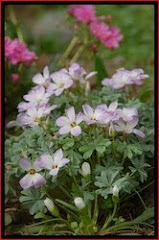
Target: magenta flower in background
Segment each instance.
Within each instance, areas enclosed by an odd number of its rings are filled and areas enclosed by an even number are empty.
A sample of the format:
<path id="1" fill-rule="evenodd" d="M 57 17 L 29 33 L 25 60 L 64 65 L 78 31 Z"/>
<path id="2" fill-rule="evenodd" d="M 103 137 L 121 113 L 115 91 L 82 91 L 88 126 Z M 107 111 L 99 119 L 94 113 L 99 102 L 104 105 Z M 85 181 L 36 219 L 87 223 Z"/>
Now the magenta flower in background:
<path id="1" fill-rule="evenodd" d="M 39 73 L 36 74 L 32 79 L 33 82 L 38 85 L 42 85 L 44 87 L 48 87 L 48 86 L 50 83 L 50 75 L 48 66 L 45 66 L 43 70 L 43 74 Z"/>
<path id="2" fill-rule="evenodd" d="M 40 158 L 39 165 L 40 167 L 45 168 L 49 170 L 50 170 L 49 174 L 54 176 L 58 176 L 57 175 L 60 169 L 61 168 L 66 165 L 66 164 L 70 162 L 70 160 L 66 158 L 63 158 L 63 153 L 62 149 L 58 149 L 55 153 L 53 157 L 51 155 L 47 154 L 42 154 Z"/>
<path id="3" fill-rule="evenodd" d="M 110 120 L 109 116 L 103 111 L 103 109 L 96 107 L 96 109 L 95 110 L 87 104 L 85 104 L 81 107 L 83 108 L 84 116 L 84 121 L 85 121 L 87 125 L 96 124 L 103 125 L 107 124 Z"/>
<path id="4" fill-rule="evenodd" d="M 47 92 L 51 94 L 55 94 L 53 95 L 57 96 L 61 95 L 64 90 L 70 88 L 72 86 L 73 82 L 73 81 L 69 75 L 65 70 L 66 69 L 63 69 L 59 71 L 52 74 L 51 74 L 50 78 L 51 77 L 53 83 L 50 83 L 50 84 L 47 89 Z"/>
<path id="5" fill-rule="evenodd" d="M 8 60 L 10 64 L 15 65 L 19 63 L 31 63 L 38 59 L 37 58 L 36 54 L 33 52 L 29 51 L 25 43 L 22 42 L 17 39 L 10 39 L 7 35 L 5 38 L 5 56 L 7 60 Z"/>
<path id="6" fill-rule="evenodd" d="M 118 27 L 116 26 L 110 27 L 106 24 L 102 22 L 96 21 L 95 21 L 90 24 L 90 30 L 95 37 L 100 41 L 101 41 L 103 45 L 110 49 L 117 48 L 119 47 L 119 43 L 123 38 L 123 37 L 120 33 L 120 31 Z"/>
<path id="7" fill-rule="evenodd" d="M 19 74 L 15 73 L 11 74 L 11 79 L 13 83 L 17 83 L 19 80 Z"/>
<path id="8" fill-rule="evenodd" d="M 25 158 L 22 158 L 19 163 L 22 169 L 23 169 L 28 172 L 27 173 L 20 181 L 20 186 L 24 189 L 34 186 L 36 188 L 37 188 L 45 184 L 46 184 L 46 180 L 43 176 L 38 173 L 39 172 L 43 169 L 40 167 L 39 166 L 38 161 L 39 163 L 39 159 L 38 159 L 32 164 L 29 159 Z"/>
<path id="9" fill-rule="evenodd" d="M 133 128 L 138 124 L 138 120 L 139 119 L 135 118 L 131 121 L 127 122 L 125 122 L 121 120 L 117 122 L 114 126 L 115 130 L 118 132 L 123 132 L 127 134 L 129 134 L 133 133 L 140 137 L 140 138 L 144 138 L 145 136 L 145 134 L 141 131 L 137 129 Z"/>
<path id="10" fill-rule="evenodd" d="M 96 16 L 95 15 L 95 10 L 93 5 L 72 5 L 68 8 L 67 12 L 71 15 L 75 17 L 78 21 L 88 23 L 94 20 Z"/>
<path id="11" fill-rule="evenodd" d="M 102 81 L 102 84 L 105 86 L 111 86 L 115 89 L 119 89 L 124 87 L 128 85 L 139 85 L 143 84 L 143 80 L 149 77 L 146 73 L 145 75 L 144 72 L 142 69 L 135 69 L 131 71 L 124 69 L 125 68 L 121 68 L 116 71 L 118 72 L 114 74 L 111 79 L 109 79 L 107 78 Z"/>
<path id="12" fill-rule="evenodd" d="M 77 126 L 83 121 L 83 117 L 84 117 L 82 113 L 81 112 L 76 115 L 75 112 L 75 111 L 74 107 L 71 107 L 66 110 L 66 116 L 62 116 L 57 119 L 56 121 L 56 125 L 60 127 L 61 127 L 59 131 L 60 135 L 63 135 L 70 132 L 73 136 L 77 136 L 81 134 L 82 131 L 81 130 L 80 126 Z"/>

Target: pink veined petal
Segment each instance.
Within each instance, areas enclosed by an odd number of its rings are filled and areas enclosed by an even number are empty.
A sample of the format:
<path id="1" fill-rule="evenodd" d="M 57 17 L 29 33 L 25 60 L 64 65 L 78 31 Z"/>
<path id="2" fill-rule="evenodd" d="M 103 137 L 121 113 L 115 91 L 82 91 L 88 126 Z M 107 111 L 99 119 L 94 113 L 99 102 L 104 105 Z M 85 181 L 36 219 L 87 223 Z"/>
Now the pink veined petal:
<path id="1" fill-rule="evenodd" d="M 59 133 L 61 135 L 67 134 L 67 133 L 71 131 L 71 126 L 67 126 L 60 128 Z"/>
<path id="2" fill-rule="evenodd" d="M 19 183 L 22 188 L 24 189 L 28 188 L 32 186 L 32 175 L 28 174 L 26 174 L 20 181 Z"/>
<path id="3" fill-rule="evenodd" d="M 41 74 L 39 73 L 35 75 L 32 79 L 32 81 L 36 84 L 43 84 L 44 82 L 44 80 Z"/>
<path id="4" fill-rule="evenodd" d="M 37 111 L 36 107 L 32 106 L 33 107 L 29 107 L 27 111 L 27 115 L 33 118 L 35 118 L 37 115 Z"/>
<path id="5" fill-rule="evenodd" d="M 33 170 L 34 168 L 36 172 L 38 172 L 42 170 L 42 167 L 40 166 L 41 160 L 41 158 L 37 159 L 35 162 L 34 160 L 33 166 Z"/>
<path id="6" fill-rule="evenodd" d="M 112 102 L 109 106 L 109 111 L 115 111 L 118 106 L 118 102 L 116 101 Z"/>
<path id="7" fill-rule="evenodd" d="M 49 78 L 49 70 L 48 66 L 45 66 L 43 70 L 43 75 L 45 80 Z"/>
<path id="8" fill-rule="evenodd" d="M 80 127 L 78 126 L 74 127 L 71 129 L 71 134 L 74 136 L 79 136 L 81 133 L 82 132 Z"/>
<path id="9" fill-rule="evenodd" d="M 39 173 L 35 173 L 32 178 L 32 185 L 36 188 L 37 188 L 45 184 L 46 184 L 46 179 L 41 175 Z"/>
<path id="10" fill-rule="evenodd" d="M 76 123 L 79 124 L 84 120 L 84 114 L 81 112 L 79 112 L 76 116 Z"/>
<path id="11" fill-rule="evenodd" d="M 30 170 L 31 166 L 31 164 L 30 160 L 26 158 L 22 158 L 21 160 L 20 158 L 19 165 L 22 166 L 20 167 L 26 171 Z"/>
<path id="12" fill-rule="evenodd" d="M 93 114 L 93 109 L 87 104 L 83 104 L 85 105 L 82 105 L 83 110 L 85 115 L 91 117 L 93 117 L 94 113 Z"/>
<path id="13" fill-rule="evenodd" d="M 144 138 L 145 136 L 145 134 L 141 131 L 137 129 L 134 129 L 133 132 L 135 134 L 141 138 Z"/>
<path id="14" fill-rule="evenodd" d="M 46 154 L 42 154 L 39 159 L 39 162 L 36 164 L 40 167 L 38 168 L 43 168 L 52 169 L 52 167 L 54 163 L 53 159 L 50 154 L 44 153 Z"/>
<path id="15" fill-rule="evenodd" d="M 94 71 L 92 72 L 90 72 L 85 78 L 86 80 L 92 77 L 98 73 Z"/>
<path id="16" fill-rule="evenodd" d="M 65 165 L 70 162 L 70 160 L 66 158 L 64 158 L 60 160 L 59 164 L 59 168 L 63 167 Z"/>
<path id="17" fill-rule="evenodd" d="M 102 82 L 102 86 L 103 85 L 107 86 L 112 85 L 112 81 L 111 80 L 106 78 L 106 80 L 105 78 Z"/>
<path id="18" fill-rule="evenodd" d="M 67 117 L 63 116 L 59 117 L 56 121 L 56 125 L 60 127 L 69 125 L 70 121 Z"/>
<path id="19" fill-rule="evenodd" d="M 47 92 L 50 93 L 55 93 L 53 92 L 57 89 L 57 85 L 53 83 L 50 83 L 47 89 Z"/>
<path id="20" fill-rule="evenodd" d="M 65 89 L 58 88 L 60 89 L 56 89 L 54 92 L 55 96 L 57 96 L 61 95 L 64 90 Z"/>
<path id="21" fill-rule="evenodd" d="M 104 112 L 107 111 L 108 108 L 106 104 L 99 104 L 101 105 L 97 105 L 96 109 L 102 109 Z"/>
<path id="22" fill-rule="evenodd" d="M 136 126 L 138 122 L 138 118 L 134 118 L 134 119 L 126 124 L 126 128 L 129 132 L 129 128 L 131 130 L 132 129 Z"/>
<path id="23" fill-rule="evenodd" d="M 70 88 L 73 84 L 73 80 L 70 79 L 66 81 L 64 87 L 66 89 Z"/>
<path id="24" fill-rule="evenodd" d="M 66 110 L 66 115 L 69 119 L 71 122 L 75 122 L 76 121 L 75 118 L 75 111 L 74 107 L 71 107 Z"/>
<path id="25" fill-rule="evenodd" d="M 59 164 L 59 163 L 63 157 L 63 152 L 61 148 L 59 149 L 55 152 L 53 159 L 54 159 L 54 164 L 60 165 Z"/>
<path id="26" fill-rule="evenodd" d="M 59 168 L 54 168 L 56 169 L 52 169 L 49 173 L 50 175 L 57 176 L 58 172 L 59 172 Z"/>

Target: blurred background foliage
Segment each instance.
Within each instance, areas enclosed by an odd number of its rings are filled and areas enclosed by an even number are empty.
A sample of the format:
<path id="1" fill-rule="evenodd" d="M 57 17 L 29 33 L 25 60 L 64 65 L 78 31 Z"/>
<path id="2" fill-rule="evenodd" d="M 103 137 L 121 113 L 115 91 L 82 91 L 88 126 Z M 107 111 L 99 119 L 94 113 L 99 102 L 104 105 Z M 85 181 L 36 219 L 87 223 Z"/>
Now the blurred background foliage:
<path id="1" fill-rule="evenodd" d="M 57 62 L 65 50 L 74 35 L 73 25 L 69 23 L 67 14 L 66 12 L 68 5 L 31 5 L 7 5 L 5 8 L 5 36 L 8 36 L 12 38 L 21 37 L 27 45 L 30 50 L 35 52 L 38 57 L 37 62 L 23 72 L 22 73 L 19 81 L 15 84 L 12 83 L 9 76 L 5 73 L 7 83 L 5 89 L 6 117 L 6 121 L 11 120 L 16 117 L 16 108 L 18 103 L 22 101 L 22 97 L 33 85 L 31 81 L 32 78 L 35 73 L 42 70 L 45 65 L 49 65 L 51 71 L 55 70 Z M 124 37 L 118 49 L 112 50 L 106 49 L 102 47 L 98 50 L 106 67 L 109 77 L 115 72 L 115 70 L 121 67 L 131 70 L 135 68 L 143 68 L 146 74 L 150 74 L 150 77 L 141 88 L 141 100 L 148 101 L 153 100 L 154 76 L 154 6 L 150 5 L 120 4 L 116 5 L 112 4 L 108 5 L 96 5 L 97 15 L 112 15 L 112 25 L 117 25 L 120 29 Z M 84 53 L 79 61 L 87 69 L 92 71 L 94 62 L 91 58 L 90 61 L 85 61 L 85 56 Z"/>

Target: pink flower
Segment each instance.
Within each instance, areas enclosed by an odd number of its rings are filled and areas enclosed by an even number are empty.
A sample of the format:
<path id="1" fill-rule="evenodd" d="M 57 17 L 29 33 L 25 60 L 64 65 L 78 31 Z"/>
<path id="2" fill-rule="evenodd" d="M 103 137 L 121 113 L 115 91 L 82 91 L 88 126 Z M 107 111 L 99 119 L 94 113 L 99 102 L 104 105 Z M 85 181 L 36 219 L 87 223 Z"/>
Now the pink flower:
<path id="1" fill-rule="evenodd" d="M 25 158 L 22 158 L 20 161 L 20 165 L 22 169 L 23 169 L 28 172 L 27 173 L 20 181 L 20 186 L 24 189 L 34 186 L 36 188 L 37 188 L 45 184 L 46 184 L 46 179 L 41 175 L 37 172 L 40 172 L 42 169 L 38 164 L 39 159 L 37 160 L 32 164 L 29 159 Z"/>
<path id="2" fill-rule="evenodd" d="M 48 87 L 48 86 L 50 82 L 50 75 L 48 66 L 45 66 L 43 70 L 43 76 L 41 73 L 37 73 L 32 79 L 32 80 L 35 84 L 45 86 L 43 87 Z"/>
<path id="3" fill-rule="evenodd" d="M 118 27 L 115 26 L 110 28 L 108 25 L 102 22 L 96 21 L 95 21 L 90 24 L 90 30 L 96 38 L 102 42 L 102 44 L 108 48 L 115 48 L 119 47 L 119 43 L 122 39 L 123 37 L 120 33 Z"/>
<path id="4" fill-rule="evenodd" d="M 48 154 L 42 154 L 40 158 L 39 165 L 39 166 L 47 169 L 50 170 L 49 173 L 50 175 L 57 176 L 58 173 L 60 169 L 61 168 L 66 165 L 66 164 L 70 162 L 70 160 L 66 158 L 63 158 L 63 153 L 62 149 L 58 149 L 55 153 L 53 157 Z"/>
<path id="5" fill-rule="evenodd" d="M 15 39 L 13 40 L 8 37 L 5 37 L 5 56 L 9 62 L 10 64 L 15 65 L 19 63 L 30 63 L 36 60 L 37 58 L 37 56 L 32 52 L 28 50 L 26 44 L 20 41 L 18 40 L 20 39 Z"/>
<path id="6" fill-rule="evenodd" d="M 143 84 L 143 80 L 149 77 L 146 73 L 145 75 L 144 72 L 142 69 L 135 69 L 131 71 L 127 70 L 123 68 L 120 68 L 120 70 L 119 68 L 115 74 L 114 73 L 111 79 L 107 79 L 107 78 L 102 81 L 102 84 L 106 86 L 110 85 L 111 86 L 115 89 L 119 89 L 125 87 L 123 86 L 132 85 L 141 85 Z"/>
<path id="7" fill-rule="evenodd" d="M 95 10 L 93 6 L 94 5 L 73 5 L 69 7 L 67 12 L 71 15 L 75 17 L 78 21 L 88 23 L 95 19 Z"/>
<path id="8" fill-rule="evenodd" d="M 75 115 L 75 111 L 74 107 L 71 107 L 66 110 L 66 116 L 62 116 L 57 119 L 56 121 L 56 125 L 60 127 L 61 127 L 59 131 L 60 134 L 63 135 L 70 132 L 73 136 L 77 136 L 81 134 L 81 130 L 80 126 L 77 125 L 80 124 L 83 120 L 83 114 L 81 113 L 77 113 L 79 114 Z"/>
<path id="9" fill-rule="evenodd" d="M 89 104 L 85 104 L 82 106 L 84 113 L 84 119 L 87 125 L 95 124 L 104 125 L 110 121 L 109 117 L 103 110 L 103 109 L 96 107 L 96 109 L 95 110 L 88 105 Z"/>
<path id="10" fill-rule="evenodd" d="M 26 112 L 25 113 L 23 112 L 19 113 L 17 117 L 18 118 L 18 122 L 22 124 L 23 125 L 29 126 L 32 127 L 38 126 L 41 121 L 42 118 L 48 116 L 52 110 L 53 110 L 58 106 L 54 105 L 50 106 L 49 105 L 45 105 L 41 107 L 38 107 L 38 108 L 33 105 L 34 106 L 29 106 Z"/>
<path id="11" fill-rule="evenodd" d="M 11 78 L 13 83 L 17 83 L 19 80 L 19 74 L 15 73 L 13 73 L 12 75 L 11 73 Z"/>
<path id="12" fill-rule="evenodd" d="M 125 122 L 121 120 L 117 122 L 114 126 L 115 130 L 118 132 L 123 132 L 127 134 L 129 134 L 133 133 L 140 137 L 140 138 L 144 138 L 145 136 L 145 134 L 141 131 L 137 129 L 133 128 L 137 125 L 138 121 L 138 120 L 139 119 L 135 118 L 131 121 L 127 122 Z"/>
<path id="13" fill-rule="evenodd" d="M 73 82 L 73 81 L 67 72 L 63 69 L 61 70 L 56 72 L 52 74 L 51 74 L 50 78 L 51 77 L 53 83 L 50 83 L 49 87 L 48 85 L 47 91 L 48 93 L 53 94 L 56 96 L 57 96 L 61 95 L 64 90 L 70 88 L 72 86 Z"/>

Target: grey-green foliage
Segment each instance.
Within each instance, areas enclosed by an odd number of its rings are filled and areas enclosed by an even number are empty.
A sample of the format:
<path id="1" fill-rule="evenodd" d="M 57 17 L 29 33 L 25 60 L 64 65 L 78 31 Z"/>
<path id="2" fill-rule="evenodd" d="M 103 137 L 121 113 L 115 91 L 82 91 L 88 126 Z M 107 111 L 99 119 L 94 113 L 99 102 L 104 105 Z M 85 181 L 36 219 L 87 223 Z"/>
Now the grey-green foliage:
<path id="1" fill-rule="evenodd" d="M 33 188 L 30 188 L 26 189 L 21 192 L 22 196 L 19 199 L 22 204 L 24 208 L 28 209 L 30 214 L 33 215 L 38 212 L 45 212 L 44 197 L 46 193 L 40 188 L 36 189 L 32 187 Z"/>

